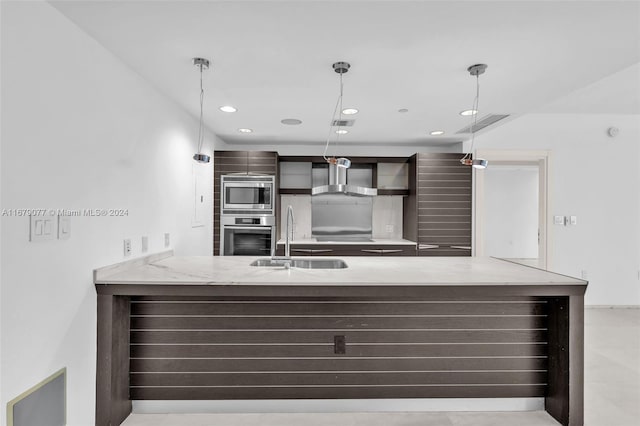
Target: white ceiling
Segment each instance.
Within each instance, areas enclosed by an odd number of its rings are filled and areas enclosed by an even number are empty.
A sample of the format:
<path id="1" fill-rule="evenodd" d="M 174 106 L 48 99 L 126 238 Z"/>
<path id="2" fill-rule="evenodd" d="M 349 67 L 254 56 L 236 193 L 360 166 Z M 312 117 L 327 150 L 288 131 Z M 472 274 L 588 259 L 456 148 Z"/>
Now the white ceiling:
<path id="1" fill-rule="evenodd" d="M 192 56 L 211 58 L 213 67 L 204 73 L 206 125 L 226 142 L 321 143 L 327 138 L 329 121 L 338 93 L 338 75 L 331 70 L 331 63 L 342 59 L 353 66 L 345 78 L 345 105 L 359 108 L 354 127 L 340 139 L 346 143 L 437 144 L 456 142 L 468 137 L 454 133 L 469 124 L 469 119 L 457 113 L 472 106 L 476 83 L 465 68 L 481 61 L 490 67 L 481 77 L 480 117 L 488 113 L 567 112 L 573 108 L 582 113 L 586 95 L 580 90 L 595 84 L 593 111 L 618 113 L 622 110 L 639 113 L 637 65 L 640 61 L 640 2 L 586 1 L 493 1 L 338 1 L 235 1 L 230 2 L 210 1 L 50 1 L 62 13 L 155 86 L 197 117 L 198 111 L 199 72 L 191 64 Z M 597 82 L 610 76 L 624 98 L 612 99 L 607 89 L 598 88 Z M 285 118 L 298 118 L 304 122 L 299 126 L 284 126 L 279 121 Z M 229 104 L 239 109 L 233 114 L 218 111 L 219 106 Z M 429 130 L 445 129 L 446 136 L 428 136 Z M 253 128 L 253 134 L 239 134 L 239 127 Z M 401 108 L 409 109 L 408 114 L 396 112 Z"/>

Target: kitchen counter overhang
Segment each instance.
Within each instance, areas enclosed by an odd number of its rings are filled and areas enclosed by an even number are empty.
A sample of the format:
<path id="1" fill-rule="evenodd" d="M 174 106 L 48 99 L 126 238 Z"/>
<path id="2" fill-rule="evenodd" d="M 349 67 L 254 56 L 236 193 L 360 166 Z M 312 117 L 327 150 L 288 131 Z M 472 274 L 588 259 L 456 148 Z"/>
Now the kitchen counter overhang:
<path id="1" fill-rule="evenodd" d="M 582 425 L 583 357 L 583 297 L 587 285 L 585 281 L 492 258 L 425 258 L 343 257 L 349 268 L 337 270 L 314 270 L 248 266 L 256 257 L 173 257 L 168 254 L 97 270 L 94 277 L 98 298 L 98 342 L 97 425 L 118 424 L 131 412 L 131 399 L 190 399 L 472 397 L 545 396 L 545 409 L 563 425 Z M 183 369 L 192 370 L 196 363 L 209 373 L 199 373 L 197 381 L 211 374 L 223 382 L 192 384 Z M 339 369 L 343 374 L 314 374 L 318 387 L 285 382 L 310 376 L 308 370 Z M 289 374 L 265 377 L 237 373 L 237 368 L 250 370 L 294 368 Z M 172 341 L 168 336 L 189 334 L 214 336 L 222 341 Z M 186 385 L 163 387 L 160 376 L 166 377 L 169 364 Z M 334 348 L 334 338 L 341 338 L 349 356 L 323 352 L 323 347 Z M 402 370 L 381 378 L 381 373 L 361 374 L 362 366 L 375 370 Z M 243 381 L 249 376 L 266 381 L 253 387 Z M 247 343 L 260 346 L 262 353 L 254 355 Z M 309 344 L 317 345 L 320 352 L 311 351 Z"/>

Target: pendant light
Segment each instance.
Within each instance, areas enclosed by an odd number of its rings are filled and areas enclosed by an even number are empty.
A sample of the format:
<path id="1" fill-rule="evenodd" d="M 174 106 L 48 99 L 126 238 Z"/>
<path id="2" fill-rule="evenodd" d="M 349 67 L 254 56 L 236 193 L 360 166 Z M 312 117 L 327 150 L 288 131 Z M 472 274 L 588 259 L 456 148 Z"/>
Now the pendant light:
<path id="1" fill-rule="evenodd" d="M 204 139 L 203 118 L 203 102 L 204 96 L 203 81 L 202 77 L 203 71 L 209 69 L 210 62 L 208 59 L 196 57 L 192 59 L 193 65 L 199 69 L 200 73 L 200 115 L 199 119 L 198 142 L 198 152 L 192 156 L 194 160 L 200 163 L 210 163 L 210 156 L 202 153 L 202 147 Z"/>
<path id="2" fill-rule="evenodd" d="M 341 133 L 341 129 L 343 109 L 342 105 L 343 101 L 343 74 L 347 73 L 351 65 L 347 62 L 342 61 L 331 64 L 334 71 L 340 75 L 340 85 L 339 96 L 334 109 L 331 120 L 329 133 L 327 139 L 323 156 L 324 160 L 331 165 L 332 164 L 340 168 L 348 169 L 351 165 L 351 161 L 346 158 L 327 157 L 327 153 L 332 133 L 332 128 L 336 118 L 336 112 L 339 111 L 338 118 L 338 128 L 335 133 L 339 136 L 336 137 L 336 145 Z"/>
<path id="3" fill-rule="evenodd" d="M 469 150 L 460 161 L 464 165 L 471 166 L 478 169 L 483 169 L 487 167 L 489 161 L 480 158 L 472 159 L 471 156 L 473 149 L 475 134 L 475 130 L 477 123 L 477 118 L 479 114 L 479 102 L 480 94 L 479 75 L 484 73 L 487 68 L 487 64 L 476 64 L 466 68 L 470 75 L 476 77 L 476 94 L 472 108 L 469 113 L 473 116 L 472 124 L 470 130 L 472 134 L 471 139 L 471 145 Z"/>
<path id="4" fill-rule="evenodd" d="M 332 134 L 334 133 L 333 128 L 337 122 L 337 129 L 335 132 L 338 138 L 342 134 L 347 132 L 341 129 L 342 126 L 343 102 L 343 76 L 351 67 L 349 63 L 341 61 L 332 64 L 334 71 L 340 75 L 340 89 L 338 99 L 334 108 L 330 124 L 330 126 L 323 155 L 324 160 L 329 164 L 329 184 L 319 186 L 312 188 L 312 195 L 342 194 L 352 196 L 373 196 L 377 195 L 377 189 L 352 185 L 347 185 L 347 170 L 351 165 L 351 160 L 344 157 L 336 158 L 335 156 L 327 157 L 327 153 Z"/>

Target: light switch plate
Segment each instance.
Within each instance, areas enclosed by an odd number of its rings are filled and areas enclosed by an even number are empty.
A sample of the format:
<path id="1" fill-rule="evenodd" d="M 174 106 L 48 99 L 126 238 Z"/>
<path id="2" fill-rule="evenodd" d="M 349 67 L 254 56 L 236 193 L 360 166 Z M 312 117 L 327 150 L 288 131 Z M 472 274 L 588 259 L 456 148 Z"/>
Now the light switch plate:
<path id="1" fill-rule="evenodd" d="M 30 229 L 29 233 L 30 237 L 30 241 L 34 242 L 37 241 L 42 241 L 55 240 L 57 236 L 57 215 L 30 215 Z"/>
<path id="2" fill-rule="evenodd" d="M 565 225 L 565 217 L 563 216 L 554 216 L 554 225 Z"/>
<path id="3" fill-rule="evenodd" d="M 68 216 L 58 216 L 58 239 L 62 240 L 66 240 L 70 238 L 70 224 L 71 218 Z"/>
<path id="4" fill-rule="evenodd" d="M 124 256 L 130 256 L 132 251 L 131 240 L 129 239 L 125 239 L 124 242 Z"/>
<path id="5" fill-rule="evenodd" d="M 577 225 L 577 216 L 570 216 L 570 224 L 573 225 Z"/>
<path id="6" fill-rule="evenodd" d="M 164 236 L 164 244 L 165 248 L 166 248 L 170 246 L 170 233 L 165 233 Z"/>
<path id="7" fill-rule="evenodd" d="M 141 251 L 142 253 L 146 253 L 148 250 L 148 237 L 146 236 L 142 236 L 141 245 Z"/>

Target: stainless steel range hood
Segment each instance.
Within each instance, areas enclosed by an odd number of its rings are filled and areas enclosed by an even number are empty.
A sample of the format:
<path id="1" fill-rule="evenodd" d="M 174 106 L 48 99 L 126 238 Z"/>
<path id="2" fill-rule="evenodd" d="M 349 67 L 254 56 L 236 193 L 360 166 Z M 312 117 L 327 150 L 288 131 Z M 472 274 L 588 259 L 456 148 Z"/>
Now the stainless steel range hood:
<path id="1" fill-rule="evenodd" d="M 334 164 L 329 164 L 329 185 L 323 185 L 312 188 L 312 195 L 335 194 L 341 194 L 353 196 L 377 196 L 377 189 L 355 185 L 349 185 L 346 183 L 347 173 L 347 168 Z"/>

